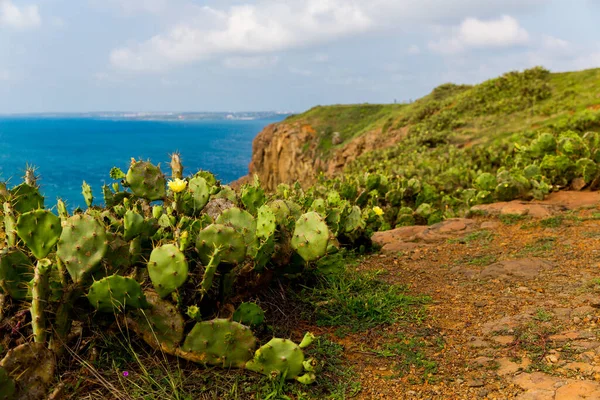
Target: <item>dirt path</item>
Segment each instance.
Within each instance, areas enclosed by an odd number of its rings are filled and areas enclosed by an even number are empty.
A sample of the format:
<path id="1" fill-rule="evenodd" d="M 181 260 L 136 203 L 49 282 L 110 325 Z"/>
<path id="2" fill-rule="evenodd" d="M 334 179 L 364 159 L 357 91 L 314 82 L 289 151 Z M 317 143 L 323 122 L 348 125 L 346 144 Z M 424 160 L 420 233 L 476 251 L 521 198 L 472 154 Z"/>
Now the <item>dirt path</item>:
<path id="1" fill-rule="evenodd" d="M 383 255 L 374 257 L 361 265 L 362 270 L 387 270 L 383 278 L 390 282 L 409 285 L 411 294 L 429 294 L 432 300 L 428 308 L 428 316 L 420 326 L 394 326 L 382 331 L 342 338 L 348 360 L 358 369 L 363 390 L 356 398 L 369 399 L 533 399 L 539 400 L 600 399 L 600 209 L 596 206 L 597 198 L 584 194 L 572 193 L 557 200 L 535 206 L 544 218 L 518 217 L 513 214 L 531 212 L 531 204 L 515 203 L 505 208 L 509 214 L 448 221 L 433 227 L 410 227 L 381 234 L 375 239 L 385 245 Z M 503 207 L 491 206 L 485 210 L 491 213 L 502 212 Z"/>

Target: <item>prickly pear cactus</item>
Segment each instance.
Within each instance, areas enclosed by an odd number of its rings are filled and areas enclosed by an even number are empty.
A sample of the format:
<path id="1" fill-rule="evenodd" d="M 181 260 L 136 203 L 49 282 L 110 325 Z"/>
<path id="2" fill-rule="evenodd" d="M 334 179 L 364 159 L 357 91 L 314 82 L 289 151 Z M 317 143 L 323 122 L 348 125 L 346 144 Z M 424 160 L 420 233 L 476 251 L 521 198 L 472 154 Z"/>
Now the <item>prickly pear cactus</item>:
<path id="1" fill-rule="evenodd" d="M 244 325 L 253 326 L 259 325 L 263 323 L 265 318 L 264 311 L 257 304 L 248 302 L 244 302 L 236 309 L 233 315 L 232 319 L 236 322 L 238 322 Z"/>
<path id="2" fill-rule="evenodd" d="M 123 277 L 119 275 L 113 275 L 94 282 L 90 288 L 87 296 L 91 305 L 101 312 L 112 312 L 126 308 L 144 308 L 148 305 L 139 283 L 133 279 Z"/>
<path id="3" fill-rule="evenodd" d="M 245 185 L 242 189 L 240 195 L 241 201 L 244 206 L 248 211 L 254 215 L 256 215 L 258 209 L 264 204 L 266 200 L 266 196 L 264 191 L 261 187 L 257 177 L 255 175 L 255 180 L 253 185 Z"/>
<path id="4" fill-rule="evenodd" d="M 149 304 L 147 309 L 134 310 L 128 314 L 127 319 L 128 325 L 148 344 L 155 349 L 164 351 L 169 354 L 175 354 L 176 349 L 182 341 L 184 336 L 184 320 L 182 316 L 178 311 L 176 306 L 166 300 L 162 300 L 158 294 L 151 292 L 145 292 L 145 296 Z"/>
<path id="5" fill-rule="evenodd" d="M 300 206 L 292 201 L 286 200 L 275 200 L 269 204 L 270 207 L 274 214 L 276 218 L 277 224 L 283 226 L 288 226 L 290 222 L 296 220 L 300 216 L 302 212 Z"/>
<path id="6" fill-rule="evenodd" d="M 174 244 L 168 244 L 155 248 L 152 252 L 148 264 L 148 272 L 153 285 L 159 296 L 163 298 L 184 284 L 188 276 L 188 264 L 184 255 Z"/>
<path id="7" fill-rule="evenodd" d="M 243 236 L 245 244 L 248 248 L 252 247 L 256 248 L 256 228 L 257 226 L 256 221 L 253 216 L 249 213 L 236 207 L 234 207 L 224 211 L 217 219 L 215 223 L 232 227 Z"/>
<path id="8" fill-rule="evenodd" d="M 311 205 L 310 210 L 318 213 L 322 215 L 326 215 L 327 213 L 327 207 L 324 199 L 318 198 L 319 199 L 315 199 Z"/>
<path id="9" fill-rule="evenodd" d="M 16 223 L 17 223 L 13 210 L 9 202 L 5 202 L 3 205 L 4 217 L 4 231 L 6 236 L 5 241 L 9 247 L 15 247 L 17 244 Z"/>
<path id="10" fill-rule="evenodd" d="M 143 216 L 136 212 L 131 210 L 127 210 L 125 214 L 123 221 L 124 229 L 124 240 L 128 241 L 140 235 L 144 229 L 145 225 Z"/>
<path id="11" fill-rule="evenodd" d="M 275 215 L 269 206 L 263 205 L 258 210 L 258 214 L 256 224 L 256 236 L 261 239 L 267 239 L 275 233 L 277 221 Z"/>
<path id="12" fill-rule="evenodd" d="M 49 259 L 44 259 L 37 262 L 35 269 L 34 277 L 32 287 L 32 302 L 30 310 L 32 320 L 32 324 L 34 339 L 36 343 L 46 343 L 46 316 L 45 307 L 48 302 L 49 292 L 49 274 L 51 270 L 52 264 Z"/>
<path id="13" fill-rule="evenodd" d="M 267 239 L 261 241 L 253 258 L 254 260 L 254 270 L 258 272 L 262 271 L 271 259 L 275 251 L 275 240 L 273 235 Z"/>
<path id="14" fill-rule="evenodd" d="M 132 264 L 130 252 L 130 244 L 126 241 L 118 234 L 107 233 L 108 249 L 105 258 L 106 262 L 110 268 L 112 268 L 111 272 L 115 272 L 128 267 Z"/>
<path id="15" fill-rule="evenodd" d="M 329 230 L 323 218 L 317 212 L 310 212 L 303 215 L 298 219 L 292 239 L 291 244 L 294 250 L 307 262 L 313 261 L 325 255 L 327 251 L 327 247 L 329 238 Z"/>
<path id="16" fill-rule="evenodd" d="M 205 267 L 205 269 L 201 283 L 200 288 L 201 297 L 203 298 L 208 292 L 212 286 L 213 281 L 217 268 L 219 264 L 219 255 L 222 248 L 219 247 L 214 249 L 211 257 L 208 263 Z"/>
<path id="17" fill-rule="evenodd" d="M 84 198 L 85 202 L 88 207 L 91 207 L 94 199 L 92 191 L 91 186 L 84 181 L 83 180 L 82 189 L 82 194 Z"/>
<path id="18" fill-rule="evenodd" d="M 126 176 L 126 180 L 127 184 L 135 195 L 151 201 L 162 199 L 166 197 L 166 181 L 159 167 L 155 166 L 148 162 L 142 161 L 133 161 Z"/>
<path id="19" fill-rule="evenodd" d="M 246 247 L 243 236 L 233 228 L 219 224 L 212 224 L 199 232 L 196 243 L 196 248 L 202 262 L 207 266 L 210 262 L 215 248 L 220 248 L 218 257 L 220 262 L 233 263 L 238 263 L 243 261 L 246 255 Z"/>
<path id="20" fill-rule="evenodd" d="M 301 348 L 292 341 L 287 339 L 274 338 L 258 349 L 255 354 L 253 359 L 246 364 L 246 369 L 274 378 L 278 377 L 285 373 L 285 379 L 296 379 L 303 373 L 305 357 Z"/>
<path id="21" fill-rule="evenodd" d="M 185 353 L 184 358 L 201 363 L 213 365 L 217 365 L 227 368 L 235 367 L 239 368 L 243 368 L 247 361 L 251 359 L 256 344 L 256 340 L 249 328 L 241 324 L 224 319 L 216 319 L 211 321 L 206 321 L 197 323 L 186 338 L 181 350 Z"/>
<path id="22" fill-rule="evenodd" d="M 0 400 L 10 400 L 14 399 L 15 394 L 16 390 L 14 381 L 13 381 L 4 368 L 0 367 Z"/>
<path id="23" fill-rule="evenodd" d="M 28 288 L 27 283 L 33 276 L 33 266 L 28 258 L 24 253 L 17 249 L 4 249 L 0 254 L 0 288 L 14 299 L 21 300 L 27 296 Z"/>
<path id="24" fill-rule="evenodd" d="M 204 209 L 210 198 L 210 190 L 207 181 L 202 177 L 195 177 L 189 180 L 187 192 L 184 193 L 182 202 L 183 204 L 185 213 L 189 215 L 197 215 Z"/>
<path id="25" fill-rule="evenodd" d="M 73 281 L 77 283 L 84 279 L 97 267 L 107 251 L 107 239 L 105 229 L 97 220 L 90 216 L 86 215 L 74 215 L 68 219 L 63 227 L 62 233 L 58 242 L 57 254 L 64 263 Z"/>
<path id="26" fill-rule="evenodd" d="M 67 219 L 69 216 L 66 205 L 62 199 L 58 199 L 57 202 L 57 208 L 58 214 L 61 219 Z"/>
<path id="27" fill-rule="evenodd" d="M 361 215 L 361 209 L 357 206 L 353 206 L 344 218 L 343 220 L 344 230 L 347 233 L 355 232 L 361 229 L 364 229 L 366 225 Z"/>
<path id="28" fill-rule="evenodd" d="M 31 251 L 37 259 L 45 258 L 50 252 L 58 241 L 62 230 L 60 219 L 55 215 L 49 211 L 45 210 L 35 210 L 20 215 L 16 225 L 16 231 L 19 236 Z"/>
<path id="29" fill-rule="evenodd" d="M 26 183 L 23 183 L 10 190 L 11 204 L 15 212 L 19 214 L 38 209 L 44 208 L 44 197 L 39 192 L 37 188 Z"/>

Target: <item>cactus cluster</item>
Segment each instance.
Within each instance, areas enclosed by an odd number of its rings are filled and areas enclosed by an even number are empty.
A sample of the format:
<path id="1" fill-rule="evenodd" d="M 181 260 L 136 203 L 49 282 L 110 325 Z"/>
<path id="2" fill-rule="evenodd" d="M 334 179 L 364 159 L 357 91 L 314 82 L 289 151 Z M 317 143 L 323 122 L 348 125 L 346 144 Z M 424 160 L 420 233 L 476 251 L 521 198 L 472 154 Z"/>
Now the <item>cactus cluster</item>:
<path id="1" fill-rule="evenodd" d="M 62 200 L 58 200 L 55 213 L 45 208 L 36 183 L 31 180 L 11 188 L 0 186 L 0 198 L 3 202 L 1 225 L 6 244 L 0 250 L 0 290 L 30 312 L 32 322 L 25 327 L 32 346 L 42 346 L 54 358 L 63 354 L 73 320 L 90 324 L 116 318 L 125 323 L 152 347 L 181 358 L 204 364 L 241 368 L 309 383 L 315 380 L 300 347 L 287 339 L 275 339 L 255 353 L 259 343 L 251 329 L 261 327 L 267 317 L 257 304 L 245 301 L 274 277 L 300 273 L 321 258 L 336 251 L 341 242 L 350 245 L 364 233 L 365 223 L 361 209 L 335 191 L 319 197 L 314 193 L 306 193 L 297 185 L 283 191 L 285 196 L 267 195 L 257 180 L 237 191 L 220 184 L 212 174 L 202 171 L 185 178 L 180 157 L 174 155 L 171 164 L 173 181 L 168 184 L 159 168 L 147 161 L 133 160 L 126 174 L 117 168 L 111 169 L 110 176 L 117 181 L 103 188 L 105 207 L 95 206 L 91 187 L 84 182 L 82 192 L 88 208 L 70 213 Z M 15 382 L 15 396 L 23 396 L 23 381 L 9 369 L 0 370 L 0 382 Z M 231 303 L 239 305 L 229 320 L 220 317 Z M 186 325 L 194 327 L 186 334 Z"/>

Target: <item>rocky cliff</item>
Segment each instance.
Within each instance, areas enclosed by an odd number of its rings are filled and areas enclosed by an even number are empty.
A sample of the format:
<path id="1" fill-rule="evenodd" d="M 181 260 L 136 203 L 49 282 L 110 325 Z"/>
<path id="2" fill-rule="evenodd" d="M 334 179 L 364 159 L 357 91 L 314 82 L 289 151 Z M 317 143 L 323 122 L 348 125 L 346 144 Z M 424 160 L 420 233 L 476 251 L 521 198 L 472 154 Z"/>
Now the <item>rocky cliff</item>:
<path id="1" fill-rule="evenodd" d="M 266 127 L 253 141 L 253 149 L 252 160 L 249 167 L 250 176 L 257 174 L 264 186 L 269 190 L 273 190 L 281 183 L 293 184 L 297 181 L 304 186 L 314 184 L 318 175 L 321 171 L 327 175 L 333 175 L 341 171 L 347 163 L 364 153 L 376 149 L 384 148 L 394 144 L 406 134 L 406 129 L 394 130 L 384 130 L 380 127 L 375 128 L 332 148 L 326 156 L 319 149 L 319 142 L 322 138 L 319 131 L 309 123 L 296 121 L 290 122 L 283 121 Z"/>

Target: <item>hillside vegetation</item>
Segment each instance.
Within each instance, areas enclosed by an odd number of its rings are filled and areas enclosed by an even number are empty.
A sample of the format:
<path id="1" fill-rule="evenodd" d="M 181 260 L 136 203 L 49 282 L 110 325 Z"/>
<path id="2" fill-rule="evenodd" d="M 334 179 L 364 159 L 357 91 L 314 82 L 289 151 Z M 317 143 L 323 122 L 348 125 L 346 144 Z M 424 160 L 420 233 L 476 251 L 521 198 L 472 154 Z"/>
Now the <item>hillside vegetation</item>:
<path id="1" fill-rule="evenodd" d="M 463 143 L 477 139 L 489 140 L 519 132 L 526 132 L 543 128 L 554 130 L 574 129 L 580 131 L 599 128 L 598 112 L 600 107 L 600 69 L 560 73 L 551 73 L 540 66 L 523 72 L 511 72 L 474 86 L 449 83 L 438 86 L 428 95 L 409 104 L 372 104 L 317 106 L 302 114 L 290 116 L 285 122 L 301 121 L 311 125 L 318 133 L 319 146 L 325 158 L 331 148 L 342 147 L 348 140 L 373 130 L 386 131 L 396 129 L 407 128 L 412 136 L 421 136 L 421 141 Z M 333 132 L 339 132 L 342 142 L 336 146 L 331 145 Z"/>
<path id="2" fill-rule="evenodd" d="M 539 66 L 522 72 L 512 72 L 474 86 L 449 84 L 440 85 L 428 95 L 410 104 L 315 107 L 304 114 L 290 117 L 287 122 L 302 121 L 311 125 L 317 133 L 321 155 L 325 160 L 337 147 L 341 148 L 353 138 L 377 130 L 384 134 L 395 130 L 403 133 L 395 145 L 363 154 L 347 164 L 343 174 L 331 178 L 322 176 L 322 185 L 309 190 L 323 193 L 335 189 L 346 199 L 353 201 L 372 214 L 367 219 L 374 230 L 388 229 L 397 226 L 432 223 L 466 214 L 470 207 L 477 204 L 518 199 L 541 199 L 552 191 L 569 187 L 578 190 L 598 187 L 600 151 L 600 69 L 553 74 Z M 336 131 L 344 141 L 334 147 L 331 139 Z M 373 206 L 382 208 L 384 216 L 378 215 Z"/>

